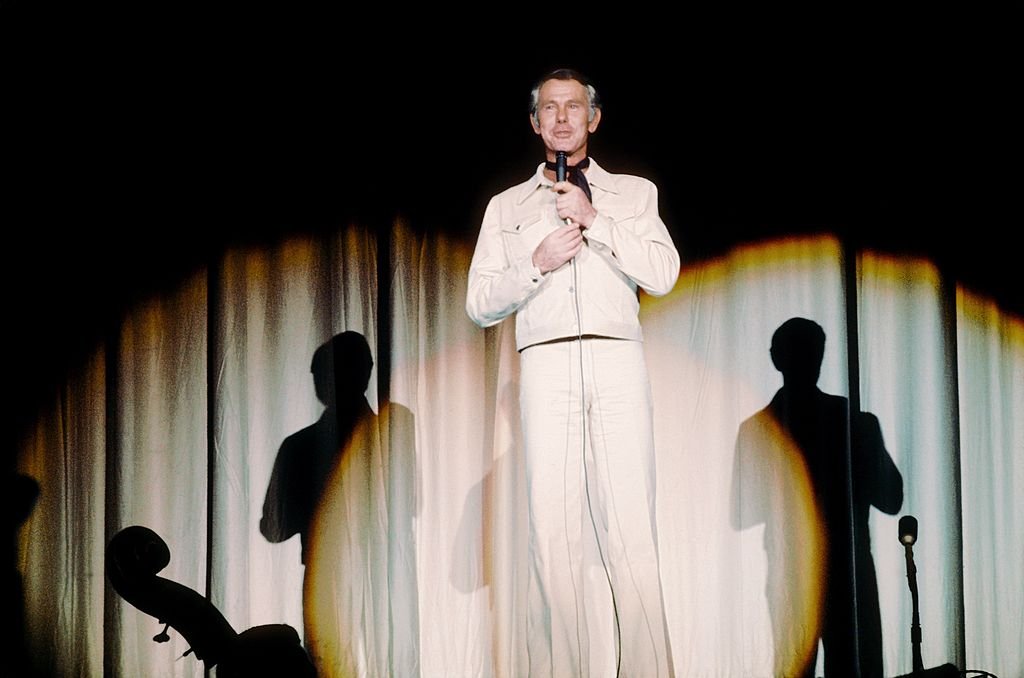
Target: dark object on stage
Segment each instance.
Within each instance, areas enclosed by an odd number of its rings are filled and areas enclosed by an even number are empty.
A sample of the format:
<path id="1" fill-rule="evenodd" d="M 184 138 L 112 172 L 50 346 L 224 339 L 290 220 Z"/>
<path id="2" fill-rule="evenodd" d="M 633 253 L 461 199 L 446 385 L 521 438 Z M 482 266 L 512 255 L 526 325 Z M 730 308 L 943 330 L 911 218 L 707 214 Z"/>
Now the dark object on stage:
<path id="1" fill-rule="evenodd" d="M 907 515 L 900 518 L 898 527 L 900 543 L 904 545 L 906 562 L 908 582 L 912 598 L 912 621 L 911 632 L 913 671 L 897 678 L 960 678 L 960 670 L 950 663 L 924 670 L 921 655 L 921 643 L 922 637 L 920 625 L 918 591 L 916 575 L 916 568 L 913 556 L 913 546 L 916 542 L 918 535 L 918 525 L 915 517 Z"/>
<path id="2" fill-rule="evenodd" d="M 140 525 L 122 529 L 111 539 L 106 552 L 106 574 L 114 590 L 129 603 L 164 624 L 164 628 L 153 639 L 157 643 L 169 641 L 167 630 L 171 626 L 188 641 L 190 648 L 187 652 L 205 663 L 207 669 L 217 666 L 217 675 L 223 678 L 314 678 L 315 670 L 294 628 L 283 623 L 257 626 L 238 634 L 210 601 L 190 588 L 157 575 L 170 561 L 169 546 L 153 531 Z"/>
<path id="3" fill-rule="evenodd" d="M 920 675 L 924 672 L 921 651 L 922 634 L 920 624 L 918 591 L 916 575 L 916 568 L 913 555 L 913 545 L 917 539 L 917 520 L 912 516 L 903 516 L 899 522 L 899 542 L 904 545 L 908 582 L 912 599 L 912 618 L 911 631 L 913 675 Z"/>
<path id="4" fill-rule="evenodd" d="M 913 672 L 896 677 L 898 678 L 961 678 L 961 672 L 952 664 L 948 663 L 940 666 L 931 668 L 918 672 Z"/>

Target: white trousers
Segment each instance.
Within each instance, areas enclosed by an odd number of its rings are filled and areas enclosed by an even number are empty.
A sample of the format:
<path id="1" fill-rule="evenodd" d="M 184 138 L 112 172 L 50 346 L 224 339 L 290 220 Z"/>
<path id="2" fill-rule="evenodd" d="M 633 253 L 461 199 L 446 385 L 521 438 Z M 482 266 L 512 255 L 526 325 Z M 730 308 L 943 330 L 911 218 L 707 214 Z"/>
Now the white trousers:
<path id="1" fill-rule="evenodd" d="M 655 513 L 655 467 L 650 386 L 641 342 L 598 338 L 535 345 L 522 350 L 520 401 L 524 438 L 530 523 L 530 566 L 527 627 L 530 676 L 574 677 L 607 676 L 668 677 L 671 673 L 658 561 Z"/>

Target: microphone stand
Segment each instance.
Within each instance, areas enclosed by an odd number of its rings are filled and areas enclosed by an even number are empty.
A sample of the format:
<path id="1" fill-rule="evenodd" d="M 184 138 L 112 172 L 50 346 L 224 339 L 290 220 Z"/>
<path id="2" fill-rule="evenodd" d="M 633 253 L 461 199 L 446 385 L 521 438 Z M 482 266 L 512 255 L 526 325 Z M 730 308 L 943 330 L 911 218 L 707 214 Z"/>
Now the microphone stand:
<path id="1" fill-rule="evenodd" d="M 904 543 L 907 572 L 907 576 L 912 599 L 912 615 L 911 632 L 913 675 L 923 675 L 923 663 L 921 651 L 922 634 L 920 624 L 918 590 L 916 576 L 916 567 L 913 556 L 913 543 Z"/>

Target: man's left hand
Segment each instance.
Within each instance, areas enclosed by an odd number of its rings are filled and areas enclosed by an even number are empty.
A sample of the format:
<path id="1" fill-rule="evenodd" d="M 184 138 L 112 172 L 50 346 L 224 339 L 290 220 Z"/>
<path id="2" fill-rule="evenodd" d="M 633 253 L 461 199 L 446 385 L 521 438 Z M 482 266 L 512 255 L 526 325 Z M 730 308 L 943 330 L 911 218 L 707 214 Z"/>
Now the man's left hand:
<path id="1" fill-rule="evenodd" d="M 559 194 L 556 200 L 557 215 L 562 219 L 568 219 L 584 228 L 589 228 L 597 216 L 597 212 L 582 189 L 569 181 L 563 181 L 554 184 L 553 189 Z"/>

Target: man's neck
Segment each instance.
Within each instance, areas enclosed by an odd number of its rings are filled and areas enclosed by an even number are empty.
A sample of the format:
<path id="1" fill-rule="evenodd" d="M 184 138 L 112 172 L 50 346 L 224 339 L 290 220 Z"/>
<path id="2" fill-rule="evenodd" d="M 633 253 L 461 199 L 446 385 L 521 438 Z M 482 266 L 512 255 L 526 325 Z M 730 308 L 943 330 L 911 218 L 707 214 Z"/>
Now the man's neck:
<path id="1" fill-rule="evenodd" d="M 573 167 L 588 157 L 585 148 L 582 149 L 567 157 L 566 163 L 568 167 Z M 546 178 L 554 182 L 556 178 L 555 170 L 545 168 L 543 173 Z M 556 157 L 555 152 L 549 150 L 547 153 L 547 163 L 556 163 Z M 587 167 L 581 170 L 585 175 L 590 167 Z"/>
<path id="2" fill-rule="evenodd" d="M 587 150 L 586 146 L 584 146 L 570 154 L 567 154 L 567 166 L 574 166 L 587 157 Z M 557 152 L 546 148 L 546 159 L 548 162 L 555 163 Z"/>

